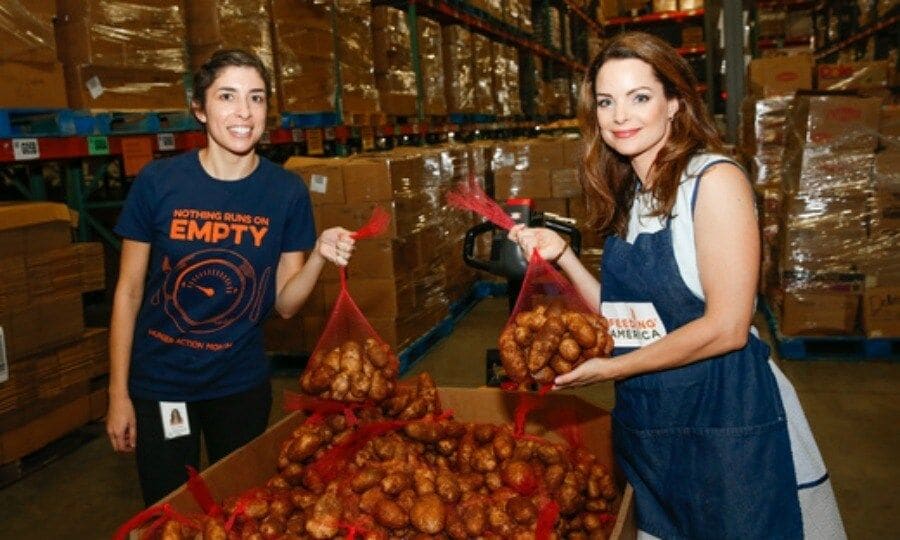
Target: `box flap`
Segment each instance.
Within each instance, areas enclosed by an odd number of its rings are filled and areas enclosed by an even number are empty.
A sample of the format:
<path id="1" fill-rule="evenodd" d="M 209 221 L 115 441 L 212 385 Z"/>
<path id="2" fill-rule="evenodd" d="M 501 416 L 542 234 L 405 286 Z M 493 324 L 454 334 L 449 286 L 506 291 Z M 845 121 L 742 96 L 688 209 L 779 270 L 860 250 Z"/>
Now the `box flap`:
<path id="1" fill-rule="evenodd" d="M 22 228 L 57 221 L 62 221 L 70 223 L 77 223 L 77 214 L 73 217 L 68 207 L 61 203 L 39 202 L 0 202 L 0 230 Z"/>

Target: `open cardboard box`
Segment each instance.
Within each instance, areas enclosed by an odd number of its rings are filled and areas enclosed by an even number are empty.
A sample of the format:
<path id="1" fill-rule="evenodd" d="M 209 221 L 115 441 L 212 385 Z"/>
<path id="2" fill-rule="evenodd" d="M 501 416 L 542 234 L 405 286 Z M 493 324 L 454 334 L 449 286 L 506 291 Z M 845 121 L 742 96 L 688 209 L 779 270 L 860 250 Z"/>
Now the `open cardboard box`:
<path id="1" fill-rule="evenodd" d="M 201 475 L 208 485 L 214 498 L 220 502 L 226 497 L 265 483 L 276 471 L 276 462 L 281 442 L 287 439 L 301 420 L 300 413 L 293 413 L 268 429 L 264 434 L 205 470 Z M 564 408 L 574 413 L 582 429 L 585 443 L 601 462 L 615 470 L 613 463 L 610 414 L 576 396 L 552 393 L 546 396 L 537 409 L 530 414 L 526 432 L 558 440 L 558 436 L 550 430 L 545 416 L 548 411 Z M 463 388 L 443 387 L 439 389 L 442 408 L 452 410 L 458 420 L 500 423 L 512 423 L 518 399 L 516 395 L 491 388 Z M 618 507 L 617 519 L 609 540 L 637 538 L 631 488 L 619 474 L 617 478 L 622 494 Z M 197 513 L 202 512 L 185 485 L 159 501 L 185 513 Z M 134 531 L 131 538 L 139 538 Z"/>

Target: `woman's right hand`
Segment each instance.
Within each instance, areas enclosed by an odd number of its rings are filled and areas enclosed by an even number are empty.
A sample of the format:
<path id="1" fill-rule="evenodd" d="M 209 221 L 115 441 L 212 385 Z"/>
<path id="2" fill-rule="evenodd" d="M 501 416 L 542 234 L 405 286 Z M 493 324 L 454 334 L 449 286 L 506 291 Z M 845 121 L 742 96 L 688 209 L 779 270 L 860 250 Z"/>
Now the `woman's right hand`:
<path id="1" fill-rule="evenodd" d="M 557 233 L 547 228 L 540 227 L 532 228 L 520 224 L 515 226 L 508 232 L 508 238 L 516 243 L 521 247 L 527 258 L 530 258 L 534 249 L 537 249 L 542 258 L 555 263 L 569 248 L 568 243 Z"/>
<path id="2" fill-rule="evenodd" d="M 118 452 L 129 452 L 134 451 L 136 444 L 136 419 L 133 404 L 129 397 L 120 397 L 116 398 L 110 396 L 106 423 L 107 431 L 113 449 Z"/>

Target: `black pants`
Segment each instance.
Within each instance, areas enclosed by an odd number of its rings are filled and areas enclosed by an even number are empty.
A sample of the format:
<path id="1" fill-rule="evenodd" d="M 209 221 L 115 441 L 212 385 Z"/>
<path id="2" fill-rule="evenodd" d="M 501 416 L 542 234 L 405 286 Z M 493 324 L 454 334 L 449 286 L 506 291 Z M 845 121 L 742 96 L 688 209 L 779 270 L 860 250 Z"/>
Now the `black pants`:
<path id="1" fill-rule="evenodd" d="M 271 383 L 267 380 L 264 384 L 245 392 L 216 399 L 186 403 L 191 431 L 189 435 L 168 440 L 164 439 L 163 422 L 158 401 L 133 399 L 136 416 L 137 430 L 136 461 L 145 505 L 150 506 L 184 483 L 188 478 L 186 466 L 190 465 L 199 470 L 200 464 L 200 435 L 204 438 L 209 464 L 214 463 L 263 433 L 267 426 L 272 404 Z"/>

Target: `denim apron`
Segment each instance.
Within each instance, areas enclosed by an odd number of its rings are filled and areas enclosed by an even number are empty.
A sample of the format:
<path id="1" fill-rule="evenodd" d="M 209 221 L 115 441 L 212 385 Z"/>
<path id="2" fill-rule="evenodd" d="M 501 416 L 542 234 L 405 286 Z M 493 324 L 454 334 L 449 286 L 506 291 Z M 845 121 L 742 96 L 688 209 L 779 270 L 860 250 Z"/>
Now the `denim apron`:
<path id="1" fill-rule="evenodd" d="M 616 383 L 616 402 L 613 412 L 613 440 L 616 459 L 635 492 L 638 528 L 661 538 L 761 539 L 802 538 L 803 529 L 785 414 L 774 375 L 768 365 L 769 347 L 750 333 L 745 348 L 674 369 L 638 375 Z M 612 235 L 605 242 L 601 266 L 601 302 L 651 303 L 668 333 L 702 316 L 706 305 L 691 292 L 680 275 L 673 249 L 670 220 L 663 229 L 653 234 L 639 234 L 633 245 Z M 614 357 L 634 348 L 616 347 Z"/>

